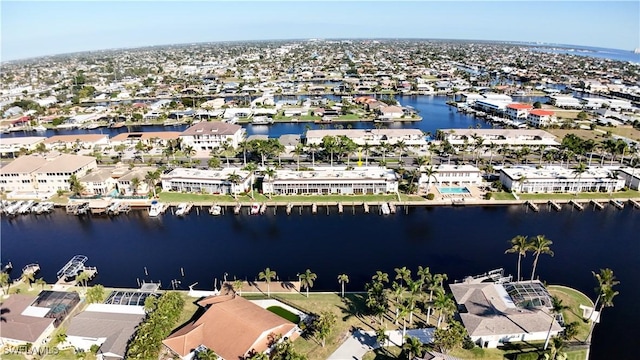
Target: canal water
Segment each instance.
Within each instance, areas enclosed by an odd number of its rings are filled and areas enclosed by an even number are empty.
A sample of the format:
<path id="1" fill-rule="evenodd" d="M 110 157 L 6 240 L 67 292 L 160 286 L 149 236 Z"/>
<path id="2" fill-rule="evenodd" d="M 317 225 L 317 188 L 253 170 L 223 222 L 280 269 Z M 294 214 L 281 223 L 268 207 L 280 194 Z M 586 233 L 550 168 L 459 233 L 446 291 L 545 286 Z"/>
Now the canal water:
<path id="1" fill-rule="evenodd" d="M 383 127 L 396 128 L 415 128 L 435 134 L 438 129 L 453 128 L 491 128 L 491 124 L 485 121 L 466 114 L 460 113 L 454 108 L 445 103 L 452 98 L 444 96 L 413 96 L 395 97 L 402 106 L 413 106 L 424 119 L 418 122 L 383 123 Z M 329 129 L 338 126 L 357 129 L 370 129 L 374 127 L 374 122 L 340 122 L 335 124 L 291 123 L 277 123 L 270 125 L 255 125 L 249 124 L 243 125 L 247 130 L 247 135 L 266 135 L 272 138 L 276 138 L 284 134 L 303 134 L 307 128 L 316 129 L 323 127 Z M 154 126 L 137 126 L 123 127 L 115 129 L 101 128 L 89 130 L 83 129 L 71 129 L 49 130 L 44 132 L 26 131 L 13 132 L 9 134 L 2 134 L 2 137 L 44 136 L 49 137 L 55 135 L 78 134 L 106 134 L 112 137 L 120 133 L 127 132 L 154 131 L 184 131 L 188 125 L 168 126 L 152 125 Z M 544 97 L 516 97 L 513 101 L 527 102 L 546 101 Z M 335 100 L 340 100 L 335 97 L 328 96 Z"/>
<path id="2" fill-rule="evenodd" d="M 541 255 L 537 273 L 542 281 L 575 287 L 595 299 L 594 289 L 596 284 L 590 271 L 611 267 L 621 282 L 614 307 L 604 310 L 601 324 L 596 327 L 592 358 L 632 359 L 636 352 L 629 346 L 635 339 L 634 328 L 640 321 L 636 303 L 640 296 L 639 252 L 640 211 L 627 206 L 621 211 L 608 205 L 601 211 L 588 208 L 581 212 L 564 207 L 561 212 L 549 211 L 544 206 L 538 214 L 519 206 L 410 208 L 407 214 L 401 206 L 395 215 L 380 216 L 374 208 L 369 215 L 348 205 L 340 215 L 335 208 L 320 207 L 316 216 L 307 209 L 294 208 L 288 217 L 283 206 L 274 214 L 271 207 L 264 216 L 233 215 L 231 209 L 217 218 L 209 215 L 206 208 L 193 210 L 188 216 L 179 219 L 169 211 L 159 218 L 149 218 L 145 211 L 136 211 L 117 217 L 79 217 L 65 214 L 61 208 L 49 215 L 29 215 L 0 219 L 2 242 L 1 262 L 12 261 L 17 270 L 30 262 L 38 262 L 42 268 L 41 276 L 50 283 L 56 280 L 56 273 L 73 255 L 80 254 L 88 256 L 87 266 L 97 266 L 99 274 L 94 282 L 109 286 L 136 287 L 138 281 L 161 281 L 165 289 L 171 287 L 172 280 L 178 280 L 181 290 L 197 282 L 196 289 L 210 289 L 224 277 L 254 280 L 259 272 L 267 267 L 275 270 L 280 280 L 293 280 L 308 268 L 319 275 L 313 290 L 339 291 L 337 276 L 343 272 L 351 278 L 346 290 L 363 290 L 364 285 L 378 269 L 394 275 L 394 268 L 406 266 L 415 271 L 419 265 L 429 266 L 433 273 L 447 273 L 450 281 L 502 267 L 510 274 L 515 274 L 517 258 L 515 254 L 504 254 L 510 239 L 517 235 L 532 236 L 542 234 L 553 241 L 554 257 Z M 523 261 L 523 274 L 530 274 L 533 257 L 529 255 Z"/>

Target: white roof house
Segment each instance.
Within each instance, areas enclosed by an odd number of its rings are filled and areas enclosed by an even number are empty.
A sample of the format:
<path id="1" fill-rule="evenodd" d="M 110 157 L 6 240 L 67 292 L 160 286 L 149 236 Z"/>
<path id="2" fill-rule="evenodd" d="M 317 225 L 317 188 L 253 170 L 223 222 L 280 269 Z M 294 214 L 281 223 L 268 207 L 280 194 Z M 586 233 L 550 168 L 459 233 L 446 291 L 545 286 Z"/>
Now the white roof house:
<path id="1" fill-rule="evenodd" d="M 549 146 L 556 146 L 560 144 L 555 140 L 555 136 L 548 132 L 542 130 L 532 129 L 441 129 L 439 133 L 454 146 L 463 145 L 465 140 L 469 143 L 473 143 L 473 136 L 478 136 L 484 140 L 483 145 L 488 146 L 492 143 L 499 145 L 520 146 L 538 146 L 542 145 Z"/>
<path id="2" fill-rule="evenodd" d="M 421 175 L 418 181 L 418 185 L 421 187 L 425 187 L 428 185 L 451 185 L 455 184 L 462 185 L 466 184 L 471 185 L 478 185 L 483 181 L 482 172 L 479 168 L 472 165 L 461 165 L 442 164 L 432 167 L 435 172 L 429 181 L 425 171 L 428 166 L 421 166 Z"/>
<path id="3" fill-rule="evenodd" d="M 45 137 L 31 137 L 16 137 L 2 138 L 2 141 L 0 141 L 0 154 L 2 155 L 13 154 L 18 153 L 21 149 L 25 149 L 31 151 L 37 149 L 35 148 L 47 138 Z"/>
<path id="4" fill-rule="evenodd" d="M 253 182 L 253 174 L 247 171 L 240 170 L 235 168 L 226 168 L 219 170 L 206 170 L 190 168 L 177 168 L 166 174 L 161 175 L 161 178 L 163 191 L 172 191 L 217 194 L 236 194 L 249 191 L 250 187 Z M 239 179 L 237 184 L 233 184 L 229 179 L 232 174 L 238 175 Z"/>
<path id="5" fill-rule="evenodd" d="M 357 167 L 352 170 L 348 170 L 344 167 L 317 167 L 310 171 L 277 170 L 274 177 L 265 176 L 263 183 L 263 193 L 283 195 L 290 194 L 376 194 L 395 193 L 398 189 L 398 180 L 394 170 L 381 167 Z"/>
<path id="6" fill-rule="evenodd" d="M 190 127 L 179 135 L 183 140 L 183 146 L 190 146 L 197 150 L 204 150 L 209 151 L 217 147 L 221 147 L 225 142 L 230 144 L 232 147 L 237 148 L 239 143 L 244 139 L 245 131 L 241 126 L 233 124 L 214 121 L 210 122 L 204 121 L 196 124 Z"/>
<path id="7" fill-rule="evenodd" d="M 306 134 L 307 144 L 322 144 L 322 139 L 326 136 L 345 136 L 351 139 L 358 145 L 369 145 L 376 146 L 384 143 L 395 144 L 401 141 L 410 146 L 419 146 L 428 145 L 424 133 L 418 129 L 330 129 L 326 130 L 308 130 Z"/>
<path id="8" fill-rule="evenodd" d="M 601 167 L 590 167 L 583 173 L 579 174 L 573 169 L 569 169 L 558 166 L 549 166 L 540 168 L 532 167 L 518 166 L 514 167 L 504 168 L 500 170 L 500 180 L 507 189 L 525 193 L 541 193 L 574 192 L 590 191 L 595 192 L 602 191 L 609 192 L 621 190 L 625 185 L 625 180 L 615 175 L 611 170 Z"/>

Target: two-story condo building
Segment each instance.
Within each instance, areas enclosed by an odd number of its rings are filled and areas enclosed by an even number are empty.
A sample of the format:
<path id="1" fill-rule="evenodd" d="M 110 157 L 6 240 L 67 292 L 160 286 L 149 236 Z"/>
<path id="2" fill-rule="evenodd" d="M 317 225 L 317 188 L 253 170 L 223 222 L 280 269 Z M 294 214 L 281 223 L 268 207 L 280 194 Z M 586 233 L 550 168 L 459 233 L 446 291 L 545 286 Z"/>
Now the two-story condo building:
<path id="1" fill-rule="evenodd" d="M 222 147 L 225 142 L 234 148 L 238 147 L 239 143 L 243 141 L 245 135 L 245 131 L 242 127 L 238 125 L 220 122 L 200 122 L 190 127 L 180 134 L 183 146 L 191 146 L 197 151 L 209 151 L 218 147 Z"/>

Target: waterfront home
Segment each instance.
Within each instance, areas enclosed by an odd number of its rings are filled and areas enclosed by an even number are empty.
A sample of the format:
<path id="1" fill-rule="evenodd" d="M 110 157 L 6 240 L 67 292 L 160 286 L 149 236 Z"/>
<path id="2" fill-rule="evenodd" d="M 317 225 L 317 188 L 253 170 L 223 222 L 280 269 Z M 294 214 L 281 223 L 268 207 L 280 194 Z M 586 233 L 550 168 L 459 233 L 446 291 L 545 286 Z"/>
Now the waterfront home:
<path id="1" fill-rule="evenodd" d="M 200 122 L 188 128 L 180 134 L 183 148 L 190 147 L 197 151 L 209 151 L 215 148 L 220 147 L 227 143 L 234 148 L 237 148 L 239 143 L 243 141 L 245 136 L 245 131 L 241 126 L 234 124 L 219 122 Z"/>
<path id="2" fill-rule="evenodd" d="M 112 176 L 117 177 L 116 186 L 118 193 L 122 196 L 140 196 L 147 195 L 151 190 L 149 183 L 144 179 L 149 172 L 157 171 L 156 167 L 143 166 L 145 167 L 135 167 L 131 169 L 125 169 L 121 168 L 119 172 L 114 172 Z M 134 179 L 138 179 L 138 186 L 134 188 Z"/>
<path id="3" fill-rule="evenodd" d="M 112 169 L 108 168 L 98 168 L 83 176 L 78 178 L 80 183 L 84 189 L 84 194 L 89 196 L 102 195 L 106 195 L 116 188 L 117 181 L 112 176 Z"/>
<path id="4" fill-rule="evenodd" d="M 552 337 L 564 329 L 551 315 L 550 310 L 552 306 L 551 297 L 541 281 L 497 282 L 481 282 L 477 279 L 468 279 L 461 283 L 450 284 L 450 288 L 457 304 L 460 317 L 472 341 L 483 348 L 494 348 L 510 342 L 541 341 L 545 340 L 550 329 Z"/>
<path id="5" fill-rule="evenodd" d="M 435 171 L 430 177 L 424 172 L 428 166 L 424 166 L 420 167 L 421 175 L 418 181 L 418 186 L 425 189 L 428 185 L 445 186 L 451 186 L 455 185 L 459 186 L 468 185 L 480 185 L 483 180 L 482 175 L 482 171 L 477 167 L 470 165 L 458 165 L 442 164 L 431 167 Z"/>
<path id="6" fill-rule="evenodd" d="M 110 145 L 115 146 L 119 145 L 134 146 L 139 142 L 141 142 L 146 145 L 153 146 L 159 145 L 164 146 L 168 145 L 169 141 L 176 140 L 180 137 L 181 132 L 165 131 L 159 131 L 157 132 L 133 132 L 121 133 L 115 136 L 110 139 Z"/>
<path id="7" fill-rule="evenodd" d="M 73 134 L 69 135 L 54 135 L 43 141 L 47 149 L 52 150 L 75 149 L 73 150 L 82 149 L 92 149 L 96 146 L 104 146 L 109 144 L 109 136 L 102 134 Z"/>
<path id="8" fill-rule="evenodd" d="M 625 185 L 625 179 L 617 176 L 611 170 L 601 167 L 588 167 L 584 173 L 578 174 L 574 170 L 558 166 L 548 166 L 539 168 L 533 167 L 518 166 L 514 167 L 504 168 L 500 170 L 500 181 L 507 190 L 523 193 L 550 193 L 583 192 L 587 191 L 592 192 L 611 192 L 621 190 Z"/>
<path id="9" fill-rule="evenodd" d="M 41 291 L 37 296 L 22 294 L 12 294 L 2 302 L 2 330 L 0 334 L 0 349 L 12 346 L 31 344 L 33 348 L 38 348 L 43 346 L 54 331 L 76 307 L 80 300 L 78 292 Z"/>
<path id="10" fill-rule="evenodd" d="M 0 169 L 0 189 L 4 191 L 10 191 L 16 193 L 47 194 L 51 195 L 58 190 L 69 191 L 69 176 L 74 175 L 80 177 L 84 176 L 88 171 L 97 168 L 97 163 L 94 157 L 67 154 L 48 154 L 44 156 L 36 155 L 28 155 L 22 156 L 14 160 Z"/>
<path id="11" fill-rule="evenodd" d="M 261 353 L 268 350 L 271 336 L 279 336 L 293 340 L 297 338 L 297 326 L 291 322 L 239 296 L 231 295 L 221 295 L 206 297 L 196 303 L 204 310 L 201 316 L 180 328 L 164 340 L 163 344 L 169 351 L 182 359 L 193 359 L 199 351 L 209 349 L 217 354 L 221 359 L 244 359 L 251 353 Z"/>
<path id="12" fill-rule="evenodd" d="M 386 119 L 390 120 L 394 119 L 398 119 L 404 116 L 404 112 L 401 106 L 384 106 L 379 109 L 380 117 L 382 119 Z"/>
<path id="13" fill-rule="evenodd" d="M 41 143 L 47 138 L 45 137 L 29 136 L 31 137 L 24 137 L 2 138 L 2 141 L 0 143 L 0 156 L 6 156 L 10 155 L 14 157 L 16 156 L 16 154 L 23 150 L 30 151 L 34 151 L 40 143 Z"/>
<path id="14" fill-rule="evenodd" d="M 91 304 L 82 312 L 71 319 L 66 330 L 66 343 L 76 348 L 88 350 L 93 346 L 97 346 L 98 350 L 96 354 L 98 359 L 124 359 L 128 342 L 135 332 L 137 327 L 145 317 L 144 302 L 129 305 L 125 304 L 120 305 L 110 304 Z M 121 298 L 141 298 L 139 293 L 127 293 L 121 294 Z"/>
<path id="15" fill-rule="evenodd" d="M 519 103 L 512 103 L 507 105 L 505 109 L 505 114 L 509 119 L 516 120 L 521 119 L 525 119 L 529 113 L 533 108 L 533 106 L 529 104 Z"/>
<path id="16" fill-rule="evenodd" d="M 532 109 L 528 114 L 526 118 L 529 125 L 537 128 L 546 127 L 552 124 L 555 120 L 555 115 L 554 111 L 541 109 Z"/>
<path id="17" fill-rule="evenodd" d="M 561 95 L 552 95 L 548 96 L 550 103 L 555 106 L 560 108 L 569 109 L 582 109 L 582 104 L 580 99 L 571 96 Z"/>
<path id="18" fill-rule="evenodd" d="M 502 145 L 506 145 L 510 147 L 516 147 L 527 146 L 532 147 L 544 145 L 545 146 L 555 146 L 560 145 L 552 134 L 542 130 L 532 129 L 441 129 L 438 133 L 443 137 L 442 140 L 446 140 L 454 146 L 464 145 L 465 143 L 473 144 L 475 135 L 483 140 L 483 146 L 487 148 L 491 144 Z"/>
<path id="19" fill-rule="evenodd" d="M 351 139 L 358 145 L 363 145 L 367 144 L 373 146 L 377 146 L 385 143 L 393 145 L 401 141 L 410 146 L 425 146 L 428 144 L 422 131 L 418 129 L 328 129 L 324 130 L 308 130 L 306 133 L 306 141 L 307 145 L 312 144 L 322 144 L 322 139 L 326 136 L 345 136 Z"/>
<path id="20" fill-rule="evenodd" d="M 352 170 L 348 170 L 344 167 L 317 167 L 310 171 L 276 170 L 275 177 L 265 176 L 262 185 L 263 193 L 276 195 L 323 194 L 340 194 L 344 195 L 355 194 L 375 194 L 398 193 L 398 179 L 396 174 L 393 170 L 382 167 L 357 167 Z"/>
<path id="21" fill-rule="evenodd" d="M 617 171 L 617 175 L 618 175 L 625 180 L 625 186 L 631 189 L 636 190 L 640 190 L 640 169 L 627 167 L 623 167 L 625 168 L 621 168 Z"/>
<path id="22" fill-rule="evenodd" d="M 195 193 L 220 194 L 230 194 L 232 195 L 250 191 L 253 181 L 253 175 L 250 171 L 245 171 L 233 168 L 226 168 L 219 170 L 206 170 L 190 168 L 175 168 L 167 174 L 161 175 L 162 191 L 190 192 Z M 233 173 L 239 177 L 236 183 L 229 180 Z"/>

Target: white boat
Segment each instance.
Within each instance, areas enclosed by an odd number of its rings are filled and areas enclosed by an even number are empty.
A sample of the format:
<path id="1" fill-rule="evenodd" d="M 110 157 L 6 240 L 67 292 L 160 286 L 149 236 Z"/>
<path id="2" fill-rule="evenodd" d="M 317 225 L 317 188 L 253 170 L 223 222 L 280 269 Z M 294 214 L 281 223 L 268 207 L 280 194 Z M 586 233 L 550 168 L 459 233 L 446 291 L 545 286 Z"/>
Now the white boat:
<path id="1" fill-rule="evenodd" d="M 212 215 L 217 216 L 221 214 L 221 210 L 222 210 L 221 206 L 215 204 L 210 208 L 209 213 Z"/>
<path id="2" fill-rule="evenodd" d="M 388 203 L 387 204 L 386 202 L 381 204 L 381 208 L 380 208 L 383 215 L 389 215 L 390 213 L 390 209 Z"/>
<path id="3" fill-rule="evenodd" d="M 250 213 L 251 215 L 255 215 L 259 214 L 260 210 L 260 204 L 256 203 L 251 204 Z"/>
<path id="4" fill-rule="evenodd" d="M 177 207 L 176 212 L 175 210 L 175 215 L 179 216 L 183 216 L 186 215 L 187 205 L 188 207 L 187 203 L 180 203 Z"/>
<path id="5" fill-rule="evenodd" d="M 259 211 L 260 215 L 262 215 L 266 212 L 267 208 L 266 202 L 265 204 L 264 202 L 261 206 Z"/>
<path id="6" fill-rule="evenodd" d="M 44 132 L 48 129 L 42 125 L 38 125 L 33 128 L 34 131 L 39 132 Z"/>
<path id="7" fill-rule="evenodd" d="M 18 213 L 23 214 L 29 213 L 34 204 L 34 200 L 30 200 L 23 203 L 23 205 L 18 209 Z"/>
<path id="8" fill-rule="evenodd" d="M 39 213 L 48 213 L 52 211 L 55 205 L 53 202 L 44 202 L 40 204 Z"/>
<path id="9" fill-rule="evenodd" d="M 265 116 L 257 116 L 253 118 L 252 123 L 255 124 L 271 124 L 273 123 L 273 119 Z"/>
<path id="10" fill-rule="evenodd" d="M 149 216 L 152 217 L 156 217 L 162 213 L 164 209 L 164 204 L 157 201 L 158 200 L 153 200 L 151 204 L 151 206 L 149 210 Z"/>

